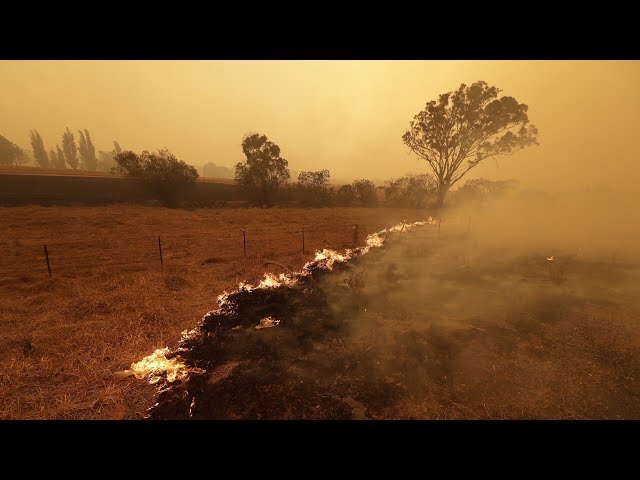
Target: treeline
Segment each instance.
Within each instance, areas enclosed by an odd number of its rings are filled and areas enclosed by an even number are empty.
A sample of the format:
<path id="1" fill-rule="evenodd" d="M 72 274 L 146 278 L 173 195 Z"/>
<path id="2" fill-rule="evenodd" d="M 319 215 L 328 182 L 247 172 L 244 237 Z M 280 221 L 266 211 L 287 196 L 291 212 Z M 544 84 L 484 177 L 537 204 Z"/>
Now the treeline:
<path id="1" fill-rule="evenodd" d="M 428 175 L 411 175 L 398 179 L 386 181 L 384 186 L 378 187 L 370 180 L 358 179 L 351 183 L 337 187 L 331 185 L 330 171 L 326 169 L 315 171 L 300 171 L 296 182 L 290 182 L 291 176 L 287 160 L 283 158 L 279 147 L 264 135 L 253 133 L 245 136 L 242 142 L 242 147 L 246 160 L 235 165 L 235 178 L 240 187 L 244 190 L 252 204 L 263 206 L 295 203 L 311 206 L 375 206 L 379 204 L 382 196 L 386 204 L 419 208 L 426 206 L 435 193 L 437 183 Z"/>
<path id="2" fill-rule="evenodd" d="M 235 179 L 254 205 L 269 206 L 276 204 L 288 204 L 295 203 L 310 206 L 376 206 L 382 203 L 388 206 L 416 208 L 438 207 L 441 201 L 437 179 L 431 174 L 408 174 L 402 177 L 386 180 L 383 185 L 377 186 L 370 180 L 358 179 L 351 183 L 337 187 L 332 185 L 330 171 L 326 169 L 315 171 L 301 171 L 296 181 L 292 182 L 287 160 L 281 157 L 279 147 L 264 135 L 253 133 L 244 137 L 242 145 L 246 160 L 237 164 L 235 168 Z M 453 193 L 452 203 L 482 204 L 489 199 L 505 194 L 518 184 L 512 180 L 495 181 L 479 178 L 469 180 Z"/>
<path id="3" fill-rule="evenodd" d="M 117 141 L 113 141 L 114 149 L 110 151 L 96 151 L 88 129 L 78 130 L 78 136 L 77 143 L 74 133 L 67 127 L 62 136 L 61 144 L 56 144 L 54 148 L 47 150 L 43 138 L 37 130 L 30 130 L 30 142 L 33 159 L 36 165 L 43 168 L 49 168 L 66 169 L 66 168 L 109 172 L 116 165 L 115 158 L 122 151 Z M 20 166 L 31 162 L 25 151 L 12 142 L 0 135 L 0 164 Z"/>
<path id="4" fill-rule="evenodd" d="M 437 207 L 440 201 L 437 179 L 429 174 L 409 174 L 402 177 L 387 180 L 380 187 L 367 179 L 358 179 L 349 184 L 332 186 L 330 170 L 301 171 L 294 182 L 286 159 L 281 156 L 280 147 L 263 135 L 253 132 L 243 137 L 242 146 L 245 160 L 236 164 L 234 170 L 209 163 L 202 167 L 204 176 L 229 178 L 232 171 L 237 184 L 244 191 L 251 204 L 261 206 L 283 205 L 326 206 L 362 206 L 373 207 L 382 203 L 388 206 L 415 208 Z M 137 154 L 131 151 L 122 151 L 118 143 L 114 141 L 114 148 L 111 152 L 96 151 L 88 130 L 78 131 L 79 136 L 77 144 L 73 133 L 67 128 L 62 137 L 62 144 L 47 152 L 41 135 L 34 129 L 30 133 L 33 156 L 39 166 L 51 168 L 81 168 L 92 171 L 98 170 L 124 174 L 141 180 L 165 205 L 176 205 L 181 191 L 195 184 L 199 174 L 196 168 L 178 159 L 167 150 Z M 468 181 L 453 192 L 452 203 L 481 205 L 490 198 L 500 196 L 515 187 L 515 181 L 492 181 L 480 178 Z M 0 164 L 24 165 L 26 154 L 17 145 L 0 135 Z"/>

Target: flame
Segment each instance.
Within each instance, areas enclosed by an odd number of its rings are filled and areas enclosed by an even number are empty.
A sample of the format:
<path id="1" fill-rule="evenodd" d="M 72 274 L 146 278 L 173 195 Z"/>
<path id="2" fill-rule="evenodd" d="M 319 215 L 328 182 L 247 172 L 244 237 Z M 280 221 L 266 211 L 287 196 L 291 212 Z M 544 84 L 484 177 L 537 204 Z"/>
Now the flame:
<path id="1" fill-rule="evenodd" d="M 297 279 L 284 274 L 280 274 L 277 276 L 271 273 L 265 273 L 263 279 L 255 287 L 246 282 L 243 281 L 239 283 L 238 291 L 239 290 L 251 291 L 257 289 L 263 289 L 276 288 L 284 285 L 288 287 L 294 286 L 297 282 Z M 229 294 L 225 292 L 218 297 L 218 303 L 224 302 Z"/>
<path id="2" fill-rule="evenodd" d="M 343 263 L 347 261 L 350 256 L 351 250 L 347 250 L 347 252 L 343 255 L 334 250 L 328 249 L 324 249 L 320 251 L 316 251 L 315 255 L 314 262 L 323 262 L 327 269 L 332 270 L 334 263 Z"/>
<path id="3" fill-rule="evenodd" d="M 270 316 L 262 319 L 261 319 L 259 324 L 254 328 L 258 329 L 271 328 L 279 324 L 281 320 L 278 320 Z"/>
<path id="4" fill-rule="evenodd" d="M 185 329 L 185 330 L 181 332 L 181 340 L 189 340 L 195 337 L 199 332 L 199 331 L 197 328 L 190 330 Z"/>
<path id="5" fill-rule="evenodd" d="M 366 240 L 366 246 L 370 248 L 373 247 L 382 247 L 384 243 L 384 239 L 379 233 L 369 234 Z"/>
<path id="6" fill-rule="evenodd" d="M 335 264 L 345 263 L 356 256 L 366 254 L 371 248 L 384 246 L 385 233 L 410 231 L 419 226 L 438 224 L 434 218 L 430 217 L 426 220 L 410 223 L 402 223 L 367 236 L 364 247 L 352 249 L 346 249 L 344 254 L 327 248 L 316 252 L 314 260 L 306 263 L 301 271 L 289 275 L 281 274 L 277 276 L 271 273 L 265 273 L 263 279 L 254 287 L 246 282 L 239 282 L 238 291 L 250 291 L 258 289 L 264 289 L 277 288 L 283 286 L 292 287 L 298 283 L 298 279 L 312 274 L 312 269 L 319 268 L 331 271 Z M 123 373 L 136 375 L 134 376 L 139 379 L 147 378 L 151 384 L 157 383 L 166 376 L 167 382 L 172 383 L 178 380 L 182 381 L 188 378 L 189 373 L 205 373 L 203 369 L 187 366 L 176 356 L 170 359 L 166 357 L 170 352 L 170 348 L 166 347 L 162 349 L 157 349 L 154 353 L 131 365 L 131 369 Z M 265 317 L 256 328 L 268 328 L 280 323 L 271 317 Z M 217 301 L 221 308 L 228 304 L 231 293 L 225 291 L 217 297 Z M 190 338 L 198 333 L 198 328 L 190 331 L 182 331 L 183 340 Z"/>
<path id="7" fill-rule="evenodd" d="M 204 370 L 197 368 L 189 368 L 176 357 L 167 360 L 166 355 L 170 353 L 170 349 L 167 347 L 155 350 L 155 352 L 139 361 L 132 364 L 130 370 L 137 379 L 141 379 L 148 378 L 150 384 L 156 384 L 166 375 L 167 382 L 172 383 L 178 380 L 182 381 L 186 379 L 189 372 L 198 373 L 204 373 Z"/>

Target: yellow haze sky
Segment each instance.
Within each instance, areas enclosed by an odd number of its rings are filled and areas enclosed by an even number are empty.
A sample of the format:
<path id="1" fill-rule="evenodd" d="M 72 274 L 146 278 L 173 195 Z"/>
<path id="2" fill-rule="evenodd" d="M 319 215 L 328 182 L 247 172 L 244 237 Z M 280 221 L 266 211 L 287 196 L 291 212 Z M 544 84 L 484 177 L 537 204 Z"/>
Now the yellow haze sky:
<path id="1" fill-rule="evenodd" d="M 640 167 L 636 142 L 640 133 L 640 61 L 135 61 L 0 61 L 0 134 L 23 147 L 29 147 L 29 129 L 38 129 L 48 150 L 60 142 L 65 127 L 89 130 L 97 150 L 111 150 L 114 139 L 125 149 L 138 151 L 166 148 L 188 163 L 198 166 L 210 161 L 228 167 L 243 159 L 240 143 L 245 132 L 262 132 L 278 144 L 291 169 L 299 171 L 328 168 L 337 181 L 358 178 L 383 179 L 428 171 L 426 163 L 409 152 L 400 139 L 414 115 L 439 94 L 456 89 L 460 84 L 483 80 L 529 106 L 529 121 L 538 127 L 540 145 L 498 160 L 488 159 L 464 178 L 518 179 L 523 187 L 568 191 L 599 185 L 637 192 Z"/>

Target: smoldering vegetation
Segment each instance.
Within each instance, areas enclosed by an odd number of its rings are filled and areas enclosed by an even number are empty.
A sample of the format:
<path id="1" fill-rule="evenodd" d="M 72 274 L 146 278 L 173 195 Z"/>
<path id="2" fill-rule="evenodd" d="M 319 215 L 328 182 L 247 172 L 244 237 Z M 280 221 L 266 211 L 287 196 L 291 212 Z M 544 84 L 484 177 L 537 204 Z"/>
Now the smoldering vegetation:
<path id="1" fill-rule="evenodd" d="M 427 225 L 411 232 L 392 233 L 385 245 L 317 277 L 303 288 L 276 287 L 238 299 L 238 309 L 231 316 L 208 315 L 197 335 L 184 342 L 178 353 L 189 367 L 202 369 L 186 381 L 167 384 L 150 413 L 151 418 L 358 418 L 381 419 L 520 418 L 569 419 L 640 418 L 640 330 L 639 264 L 632 240 L 613 236 L 634 231 L 622 209 L 609 210 L 602 200 L 585 209 L 571 199 L 550 199 L 548 204 L 518 194 L 483 204 L 482 209 L 463 207 L 444 212 L 442 225 Z M 273 327 L 256 329 L 265 317 L 277 320 Z M 612 236 L 601 233 L 606 226 Z"/>

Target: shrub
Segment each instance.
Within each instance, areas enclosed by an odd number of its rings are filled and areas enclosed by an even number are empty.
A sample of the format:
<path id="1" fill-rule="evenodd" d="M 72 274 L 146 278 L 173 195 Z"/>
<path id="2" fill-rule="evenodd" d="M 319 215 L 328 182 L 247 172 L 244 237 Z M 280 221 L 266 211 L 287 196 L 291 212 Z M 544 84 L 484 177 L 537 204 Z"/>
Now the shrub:
<path id="1" fill-rule="evenodd" d="M 492 181 L 484 178 L 470 179 L 456 191 L 455 196 L 456 202 L 463 203 L 468 203 L 477 205 L 481 205 L 491 198 L 494 198 L 503 195 L 514 188 L 518 183 L 514 180 Z"/>
<path id="2" fill-rule="evenodd" d="M 299 174 L 297 187 L 299 196 L 305 204 L 317 206 L 326 205 L 331 201 L 330 174 L 329 170 L 324 169 L 319 171 L 304 171 Z"/>
<path id="3" fill-rule="evenodd" d="M 375 185 L 372 181 L 364 179 L 353 181 L 353 188 L 356 200 L 360 202 L 366 206 L 373 206 L 378 203 L 378 199 Z"/>
<path id="4" fill-rule="evenodd" d="M 189 186 L 194 184 L 198 176 L 196 168 L 178 159 L 167 150 L 160 150 L 155 153 L 144 151 L 139 155 L 131 151 L 125 151 L 115 156 L 116 166 L 111 170 L 142 180 L 158 197 L 165 204 L 171 206 L 176 205 L 178 193 Z"/>
<path id="5" fill-rule="evenodd" d="M 353 186 L 349 184 L 346 185 L 342 185 L 337 191 L 336 196 L 336 201 L 339 205 L 344 206 L 351 206 L 355 199 L 355 191 Z"/>
<path id="6" fill-rule="evenodd" d="M 395 180 L 389 180 L 384 188 L 386 199 L 391 205 L 414 208 L 421 208 L 425 207 L 428 201 L 435 196 L 437 188 L 437 184 L 431 175 L 427 174 L 421 174 L 417 175 L 408 175 Z"/>

